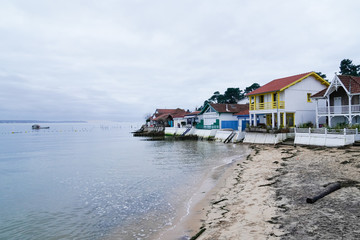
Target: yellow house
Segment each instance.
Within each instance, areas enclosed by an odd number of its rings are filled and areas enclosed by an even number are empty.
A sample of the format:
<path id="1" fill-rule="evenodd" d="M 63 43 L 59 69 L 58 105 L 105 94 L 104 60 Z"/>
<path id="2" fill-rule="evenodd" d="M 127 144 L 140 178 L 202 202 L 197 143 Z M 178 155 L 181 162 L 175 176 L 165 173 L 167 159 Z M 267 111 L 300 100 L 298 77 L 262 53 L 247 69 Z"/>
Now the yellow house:
<path id="1" fill-rule="evenodd" d="M 246 95 L 249 99 L 249 110 L 250 126 L 256 126 L 259 124 L 270 126 L 274 128 L 287 127 L 295 127 L 302 123 L 311 122 L 315 124 L 316 116 L 316 104 L 312 102 L 310 97 L 314 94 L 324 89 L 329 86 L 329 83 L 314 72 L 309 72 L 283 78 L 276 79 L 249 93 Z"/>

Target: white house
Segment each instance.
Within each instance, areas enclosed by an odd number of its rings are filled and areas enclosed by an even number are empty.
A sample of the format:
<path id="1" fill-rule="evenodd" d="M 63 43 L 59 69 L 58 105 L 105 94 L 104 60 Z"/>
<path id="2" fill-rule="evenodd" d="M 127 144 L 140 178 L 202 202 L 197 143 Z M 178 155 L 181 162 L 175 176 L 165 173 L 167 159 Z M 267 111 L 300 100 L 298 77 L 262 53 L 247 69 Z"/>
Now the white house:
<path id="1" fill-rule="evenodd" d="M 329 87 L 313 95 L 311 98 L 314 99 L 317 104 L 316 119 L 316 126 L 319 127 L 319 124 L 326 119 L 330 127 L 334 127 L 338 124 L 342 124 L 343 123 L 351 125 L 354 124 L 360 124 L 360 77 L 351 76 L 345 75 L 335 75 Z"/>
<path id="2" fill-rule="evenodd" d="M 200 121 L 197 125 L 197 129 L 229 129 L 238 130 L 239 125 L 238 118 L 235 114 L 247 109 L 248 109 L 249 104 L 218 104 L 210 103 L 205 106 L 203 110 L 199 113 Z"/>
<path id="3" fill-rule="evenodd" d="M 258 121 L 254 119 L 260 119 L 259 123 L 265 125 L 278 128 L 283 127 L 294 127 L 300 124 L 310 122 L 315 124 L 316 114 L 316 103 L 311 100 L 311 96 L 329 86 L 329 83 L 314 72 L 310 72 L 282 78 L 276 79 L 247 94 L 250 103 L 249 108 L 249 113 L 250 125 L 257 127 Z"/>
<path id="4" fill-rule="evenodd" d="M 199 115 L 200 111 L 193 111 L 195 112 L 191 112 L 184 115 L 184 118 L 186 122 L 186 125 L 187 127 L 194 126 L 199 122 L 198 113 Z"/>

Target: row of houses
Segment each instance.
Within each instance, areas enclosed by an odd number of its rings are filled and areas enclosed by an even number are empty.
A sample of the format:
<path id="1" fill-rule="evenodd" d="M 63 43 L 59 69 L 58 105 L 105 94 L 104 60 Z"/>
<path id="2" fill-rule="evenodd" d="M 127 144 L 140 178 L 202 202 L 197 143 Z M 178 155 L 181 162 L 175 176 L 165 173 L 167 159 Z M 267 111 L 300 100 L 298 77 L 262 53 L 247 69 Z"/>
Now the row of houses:
<path id="1" fill-rule="evenodd" d="M 330 84 L 315 72 L 309 72 L 292 76 L 276 79 L 271 81 L 259 88 L 247 94 L 247 103 L 239 104 L 221 104 L 209 103 L 200 111 L 191 112 L 180 109 L 157 109 L 155 113 L 147 120 L 148 125 L 155 126 L 162 124 L 167 127 L 173 127 L 177 128 L 195 126 L 199 129 L 229 129 L 243 131 L 247 125 L 252 126 L 263 126 L 269 128 L 288 128 L 297 127 L 304 124 L 313 124 L 317 129 L 325 125 L 333 127 L 339 124 L 360 124 L 360 77 L 341 75 L 335 75 Z"/>

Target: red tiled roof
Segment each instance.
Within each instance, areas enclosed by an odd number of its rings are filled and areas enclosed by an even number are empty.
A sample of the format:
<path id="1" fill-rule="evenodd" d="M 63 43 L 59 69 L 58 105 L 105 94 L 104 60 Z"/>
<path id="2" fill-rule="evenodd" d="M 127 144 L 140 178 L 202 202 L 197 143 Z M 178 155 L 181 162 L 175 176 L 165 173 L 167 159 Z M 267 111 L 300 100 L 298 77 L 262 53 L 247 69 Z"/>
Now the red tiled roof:
<path id="1" fill-rule="evenodd" d="M 317 93 L 314 94 L 310 97 L 313 98 L 322 98 L 326 92 L 328 88 L 326 88 L 322 90 Z"/>
<path id="2" fill-rule="evenodd" d="M 192 112 L 185 114 L 185 116 L 196 115 L 197 115 L 202 111 L 195 111 L 193 112 Z"/>
<path id="3" fill-rule="evenodd" d="M 152 120 L 156 121 L 161 120 L 168 118 L 168 116 L 171 114 L 163 113 L 165 114 L 161 114 L 152 119 Z"/>
<path id="4" fill-rule="evenodd" d="M 184 117 L 187 112 L 188 114 L 188 112 L 182 109 L 180 109 L 178 108 L 177 110 L 170 114 L 173 118 L 182 118 Z"/>
<path id="5" fill-rule="evenodd" d="M 248 109 L 240 111 L 240 112 L 233 114 L 237 116 L 242 115 L 249 115 L 249 107 Z"/>
<path id="6" fill-rule="evenodd" d="M 283 78 L 275 79 L 259 88 L 247 94 L 247 96 L 264 93 L 278 91 L 291 84 L 301 79 L 314 72 L 309 72 L 301 74 L 300 74 Z"/>
<path id="7" fill-rule="evenodd" d="M 347 75 L 339 75 L 337 76 L 343 84 L 347 91 L 351 93 L 351 94 L 360 93 L 360 77 L 351 76 Z M 328 89 L 329 88 L 326 88 L 311 96 L 311 98 L 320 98 L 324 97 L 325 94 Z"/>
<path id="8" fill-rule="evenodd" d="M 169 116 L 171 116 L 173 118 L 180 118 L 185 117 L 183 116 L 187 113 L 189 113 L 183 109 L 178 108 L 176 109 L 156 109 L 156 111 L 150 119 L 150 120 L 154 120 L 156 121 L 161 119 L 165 119 Z"/>
<path id="9" fill-rule="evenodd" d="M 210 106 L 214 108 L 217 112 L 222 113 L 236 113 L 244 110 L 249 109 L 249 104 L 217 104 L 211 103 Z"/>
<path id="10" fill-rule="evenodd" d="M 341 81 L 347 90 L 352 94 L 356 93 L 360 93 L 360 77 L 351 76 L 347 75 L 338 75 L 338 77 Z"/>
<path id="11" fill-rule="evenodd" d="M 178 110 L 176 109 L 156 109 L 156 112 L 158 112 L 158 114 L 172 113 Z"/>

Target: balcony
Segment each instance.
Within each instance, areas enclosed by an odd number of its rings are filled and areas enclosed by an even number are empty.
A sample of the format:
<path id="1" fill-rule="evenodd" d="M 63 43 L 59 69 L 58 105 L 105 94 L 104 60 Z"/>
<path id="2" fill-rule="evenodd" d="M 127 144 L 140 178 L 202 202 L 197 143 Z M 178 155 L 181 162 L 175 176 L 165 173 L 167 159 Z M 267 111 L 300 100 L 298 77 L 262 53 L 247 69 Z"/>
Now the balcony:
<path id="1" fill-rule="evenodd" d="M 285 101 L 279 101 L 278 107 L 276 101 L 274 102 L 267 102 L 252 104 L 250 104 L 250 110 L 264 110 L 281 109 L 285 109 Z"/>
<path id="2" fill-rule="evenodd" d="M 344 115 L 349 114 L 349 105 L 343 105 L 341 106 L 330 106 L 330 109 L 328 109 L 328 107 L 319 107 L 318 110 L 318 115 L 328 115 L 330 110 L 330 114 L 333 115 Z M 351 114 L 360 114 L 360 105 L 351 105 Z"/>

